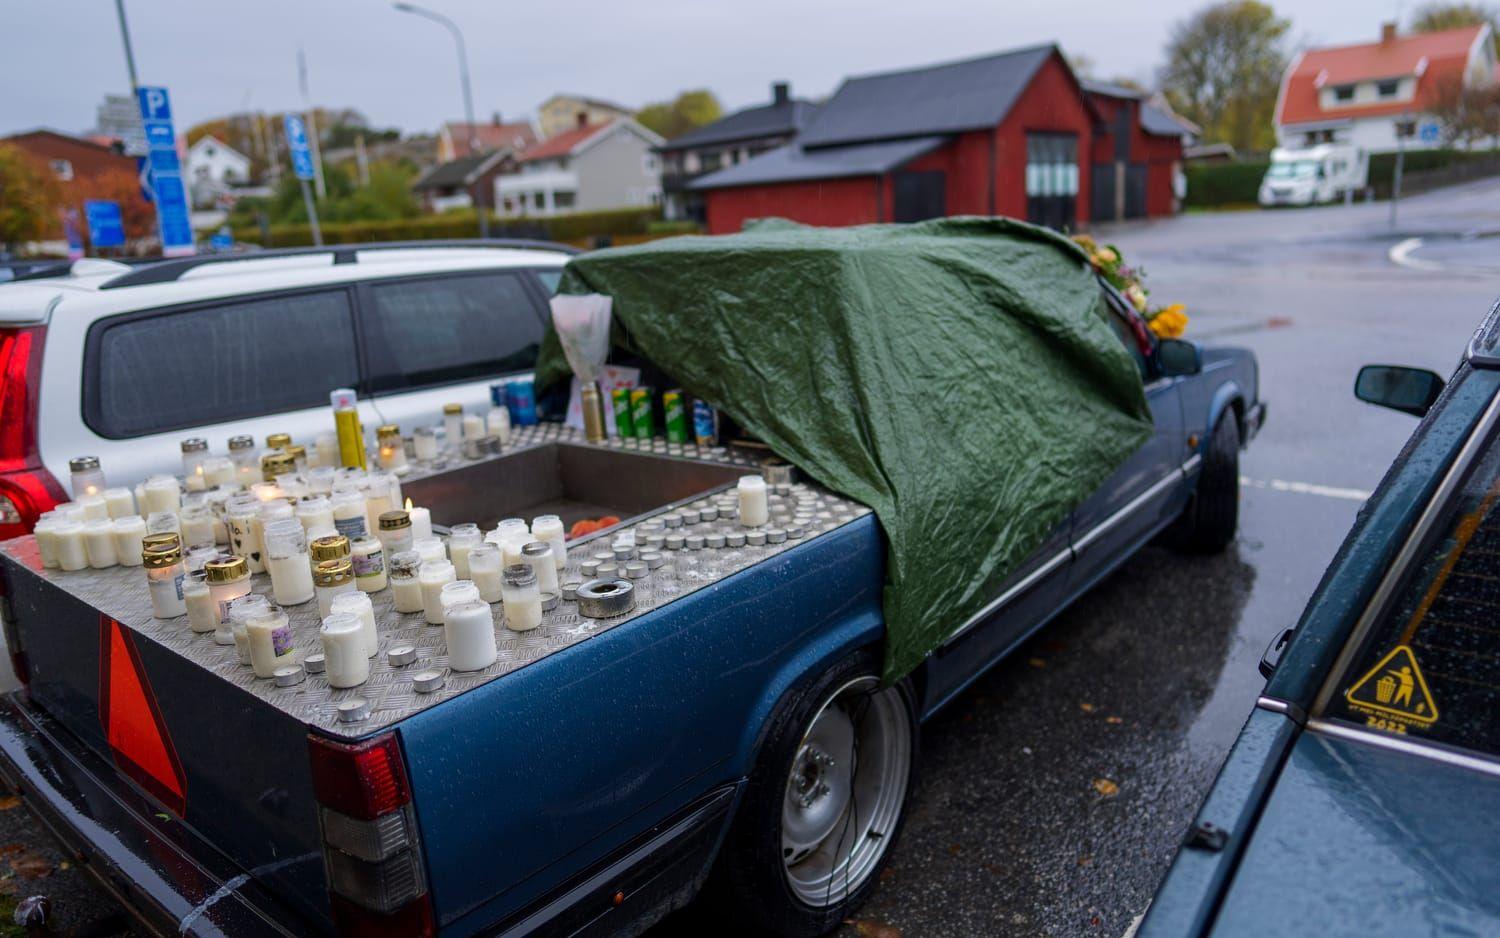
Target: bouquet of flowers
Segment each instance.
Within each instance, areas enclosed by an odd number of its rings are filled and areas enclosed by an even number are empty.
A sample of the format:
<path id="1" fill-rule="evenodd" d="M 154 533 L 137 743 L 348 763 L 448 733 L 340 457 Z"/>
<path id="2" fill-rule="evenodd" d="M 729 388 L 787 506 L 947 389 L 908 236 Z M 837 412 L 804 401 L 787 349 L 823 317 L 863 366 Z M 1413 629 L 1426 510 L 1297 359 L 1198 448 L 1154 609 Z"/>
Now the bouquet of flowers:
<path id="1" fill-rule="evenodd" d="M 1124 263 L 1119 251 L 1114 245 L 1100 245 L 1088 234 L 1073 235 L 1073 240 L 1088 253 L 1092 265 L 1104 279 L 1117 289 L 1146 320 L 1153 333 L 1160 338 L 1177 338 L 1184 334 L 1188 321 L 1184 304 L 1179 303 L 1161 307 L 1152 307 L 1149 300 L 1149 292 L 1143 283 L 1145 272 L 1143 268 L 1129 266 Z"/>

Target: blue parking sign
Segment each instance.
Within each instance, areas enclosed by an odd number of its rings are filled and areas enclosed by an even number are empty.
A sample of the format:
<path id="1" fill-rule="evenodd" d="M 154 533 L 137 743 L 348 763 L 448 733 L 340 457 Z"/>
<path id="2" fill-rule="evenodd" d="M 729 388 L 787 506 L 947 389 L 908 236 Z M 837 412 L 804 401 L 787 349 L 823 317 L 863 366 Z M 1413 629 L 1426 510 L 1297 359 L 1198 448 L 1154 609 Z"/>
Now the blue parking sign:
<path id="1" fill-rule="evenodd" d="M 289 113 L 284 116 L 285 132 L 292 161 L 293 169 L 297 178 L 303 180 L 313 180 L 316 175 L 303 117 Z"/>
<path id="2" fill-rule="evenodd" d="M 140 87 L 137 93 L 148 149 L 149 183 L 157 211 L 163 255 L 174 256 L 194 253 L 194 240 L 191 226 L 186 189 L 182 182 L 168 89 L 157 87 Z"/>
<path id="3" fill-rule="evenodd" d="M 86 200 L 84 205 L 90 240 L 95 248 L 122 246 L 126 242 L 120 206 L 118 202 L 107 200 Z"/>

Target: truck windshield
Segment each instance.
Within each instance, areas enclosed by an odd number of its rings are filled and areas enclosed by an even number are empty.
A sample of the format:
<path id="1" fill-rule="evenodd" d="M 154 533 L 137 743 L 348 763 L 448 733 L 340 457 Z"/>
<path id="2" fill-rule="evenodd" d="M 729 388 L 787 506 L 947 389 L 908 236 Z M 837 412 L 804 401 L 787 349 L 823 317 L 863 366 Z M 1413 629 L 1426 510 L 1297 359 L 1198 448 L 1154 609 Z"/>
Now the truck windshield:
<path id="1" fill-rule="evenodd" d="M 1277 179 L 1284 179 L 1309 177 L 1315 174 L 1317 166 L 1316 161 L 1306 160 L 1287 162 L 1277 162 L 1272 164 L 1267 173 L 1268 178 Z"/>
<path id="2" fill-rule="evenodd" d="M 1488 452 L 1473 469 L 1404 576 L 1404 580 L 1336 685 L 1325 715 L 1380 730 L 1500 755 L 1500 447 L 1492 438 Z"/>

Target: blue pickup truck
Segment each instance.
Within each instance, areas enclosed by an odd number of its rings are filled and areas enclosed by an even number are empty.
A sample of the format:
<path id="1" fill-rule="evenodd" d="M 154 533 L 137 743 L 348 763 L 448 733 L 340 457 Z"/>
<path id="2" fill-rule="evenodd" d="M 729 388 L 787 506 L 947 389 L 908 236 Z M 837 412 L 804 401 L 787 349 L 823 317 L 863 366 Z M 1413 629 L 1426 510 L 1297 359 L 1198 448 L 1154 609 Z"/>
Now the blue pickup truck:
<path id="1" fill-rule="evenodd" d="M 367 687 L 330 692 L 316 674 L 286 686 L 253 679 L 227 649 L 177 623 L 151 619 L 139 570 L 67 574 L 44 568 L 30 536 L 0 544 L 5 635 L 24 686 L 0 707 L 0 774 L 111 894 L 152 930 L 200 934 L 635 934 L 706 889 L 758 933 L 811 936 L 833 930 L 871 891 L 898 835 L 915 782 L 921 722 L 1145 543 L 1161 535 L 1191 550 L 1222 550 L 1237 529 L 1238 455 L 1264 421 L 1255 360 L 1248 352 L 1153 338 L 1132 308 L 1101 282 L 1113 328 L 1140 369 L 1155 432 L 993 592 L 994 600 L 900 682 L 880 681 L 885 544 L 869 509 L 803 481 L 772 474 L 771 527 L 758 537 L 722 528 L 737 478 L 756 464 L 736 449 L 598 444 L 556 425 L 525 429 L 505 452 L 406 477 L 402 486 L 440 525 L 555 512 L 567 520 L 617 513 L 623 524 L 571 543 L 565 580 L 620 570 L 635 586 L 635 609 L 613 620 L 589 619 L 567 603 L 538 630 L 505 639 L 497 665 L 473 675 L 444 671 L 441 643 L 379 598 L 381 657 Z M 292 614 L 299 646 L 317 625 L 306 612 Z"/>
<path id="2" fill-rule="evenodd" d="M 1361 370 L 1354 391 L 1360 399 L 1424 418 L 1359 516 L 1295 627 L 1277 636 L 1260 663 L 1268 682 L 1190 830 L 1138 933 L 1143 938 L 1206 936 L 1500 935 L 1500 878 L 1495 861 L 1500 835 L 1500 633 L 1494 613 L 1500 601 L 1500 518 L 1495 509 L 1500 487 L 1500 310 L 1499 305 L 1487 316 L 1450 379 L 1413 368 L 1373 364 Z"/>

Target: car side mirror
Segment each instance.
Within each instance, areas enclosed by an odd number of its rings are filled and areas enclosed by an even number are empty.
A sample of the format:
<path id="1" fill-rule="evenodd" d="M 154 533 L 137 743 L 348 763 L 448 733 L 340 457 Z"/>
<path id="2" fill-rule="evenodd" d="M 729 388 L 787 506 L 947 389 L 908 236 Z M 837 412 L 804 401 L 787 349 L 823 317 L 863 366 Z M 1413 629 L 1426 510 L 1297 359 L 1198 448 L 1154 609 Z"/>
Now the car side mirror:
<path id="1" fill-rule="evenodd" d="M 1424 416 L 1443 391 L 1446 383 L 1440 376 L 1426 369 L 1388 365 L 1368 365 L 1361 368 L 1356 378 L 1354 393 L 1357 399 L 1420 417 Z"/>
<path id="2" fill-rule="evenodd" d="M 1160 371 L 1164 376 L 1172 377 L 1196 375 L 1202 371 L 1202 360 L 1200 348 L 1194 343 L 1183 340 L 1166 338 L 1159 341 L 1157 347 L 1157 360 Z"/>

